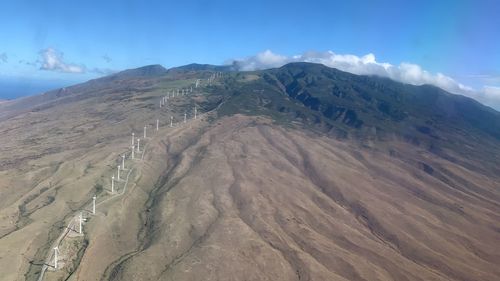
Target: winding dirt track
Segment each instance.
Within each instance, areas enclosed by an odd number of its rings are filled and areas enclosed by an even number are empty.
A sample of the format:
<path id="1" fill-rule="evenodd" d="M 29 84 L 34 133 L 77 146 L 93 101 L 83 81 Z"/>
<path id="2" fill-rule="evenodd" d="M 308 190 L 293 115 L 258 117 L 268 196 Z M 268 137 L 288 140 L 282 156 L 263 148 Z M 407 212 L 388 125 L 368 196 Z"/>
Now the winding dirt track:
<path id="1" fill-rule="evenodd" d="M 81 211 L 90 213 L 88 210 L 92 208 L 91 204 L 88 205 L 77 212 L 68 224 L 66 228 L 64 228 L 59 237 L 54 242 L 50 248 L 51 249 L 58 247 L 61 243 L 67 236 L 70 231 L 74 231 L 75 225 L 79 218 L 79 212 Z M 134 170 L 134 166 L 128 170 L 126 178 L 124 182 L 123 187 L 120 191 L 108 197 L 101 201 L 97 200 L 96 205 L 96 212 L 98 212 L 98 207 L 108 202 L 108 201 L 115 200 L 126 193 L 129 182 L 129 178 Z M 53 251 L 49 251 L 46 258 L 39 275 L 38 281 L 44 280 L 45 273 L 50 265 L 53 259 L 54 255 Z M 204 113 L 199 115 L 198 120 L 190 120 L 185 123 L 176 123 L 174 127 L 177 129 L 191 125 L 192 122 L 200 120 L 207 116 L 210 113 Z M 147 150 L 149 152 L 149 141 L 147 141 L 142 150 L 141 157 L 141 164 L 143 164 L 144 158 Z M 149 137 L 146 140 L 155 140 L 155 136 Z M 158 137 L 156 131 L 156 138 Z M 163 128 L 162 131 L 166 131 Z"/>
<path id="2" fill-rule="evenodd" d="M 50 248 L 50 249 L 54 249 L 55 247 L 59 247 L 62 241 L 66 238 L 70 231 L 75 231 L 76 227 L 75 224 L 79 219 L 79 214 L 75 214 L 75 215 L 70 221 L 67 226 L 63 230 L 59 237 L 54 242 Z M 127 174 L 122 191 L 111 196 L 99 202 L 96 202 L 96 213 L 98 207 L 109 200 L 111 200 L 123 195 L 126 191 L 130 174 L 134 171 L 132 167 Z M 53 251 L 49 251 L 45 260 L 45 262 L 42 268 L 39 276 L 38 281 L 42 281 L 44 277 L 46 271 L 50 265 L 53 260 L 54 255 Z M 93 207 L 89 204 L 88 208 L 85 208 L 79 211 L 83 212 L 87 212 L 90 214 L 92 213 L 87 210 Z M 144 151 L 142 157 L 142 159 L 144 155 Z"/>

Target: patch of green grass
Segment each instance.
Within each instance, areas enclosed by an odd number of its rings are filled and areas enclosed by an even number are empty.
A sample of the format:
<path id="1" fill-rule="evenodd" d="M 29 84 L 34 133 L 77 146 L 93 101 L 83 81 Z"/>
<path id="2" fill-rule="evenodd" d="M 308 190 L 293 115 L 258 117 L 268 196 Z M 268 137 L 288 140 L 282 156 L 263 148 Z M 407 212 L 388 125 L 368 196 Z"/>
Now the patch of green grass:
<path id="1" fill-rule="evenodd" d="M 287 126 L 294 124 L 316 131 L 326 132 L 343 138 L 347 137 L 362 140 L 372 140 L 381 141 L 395 137 L 436 153 L 443 153 L 447 150 L 458 151 L 462 154 L 497 161 L 493 155 L 500 154 L 498 143 L 500 139 L 500 114 L 468 98 L 450 94 L 436 87 L 426 85 L 416 86 L 399 83 L 385 78 L 355 75 L 316 64 L 297 63 L 287 65 L 278 69 L 250 72 L 237 72 L 225 76 L 224 83 L 207 88 L 208 95 L 221 95 L 225 103 L 218 110 L 219 116 L 242 114 L 269 117 L 279 124 Z M 469 134 L 480 138 L 466 138 Z"/>

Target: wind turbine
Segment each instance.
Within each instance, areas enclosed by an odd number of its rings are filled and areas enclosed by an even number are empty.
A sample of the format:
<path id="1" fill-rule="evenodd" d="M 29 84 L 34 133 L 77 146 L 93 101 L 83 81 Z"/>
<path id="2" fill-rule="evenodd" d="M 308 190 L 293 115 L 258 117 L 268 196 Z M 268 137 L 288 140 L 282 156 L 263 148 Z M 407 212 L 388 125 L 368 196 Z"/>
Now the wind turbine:
<path id="1" fill-rule="evenodd" d="M 54 250 L 54 267 L 56 271 L 58 268 L 58 255 L 59 251 L 58 246 L 57 246 L 53 248 Z"/>
<path id="2" fill-rule="evenodd" d="M 83 218 L 83 212 L 80 212 L 79 219 L 79 234 L 82 234 L 82 230 Z"/>

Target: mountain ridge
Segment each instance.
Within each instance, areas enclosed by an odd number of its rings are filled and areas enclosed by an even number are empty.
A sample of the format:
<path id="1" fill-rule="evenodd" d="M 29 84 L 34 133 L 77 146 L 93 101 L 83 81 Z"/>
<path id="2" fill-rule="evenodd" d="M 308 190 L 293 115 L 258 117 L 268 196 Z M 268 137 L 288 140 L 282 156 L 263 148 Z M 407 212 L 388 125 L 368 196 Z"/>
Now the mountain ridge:
<path id="1" fill-rule="evenodd" d="M 469 100 L 444 93 L 434 87 L 406 85 L 380 78 L 358 76 L 312 64 L 291 64 L 281 68 L 247 72 L 230 71 L 221 73 L 208 66 L 196 65 L 166 73 L 164 68 L 155 66 L 127 72 L 124 79 L 99 79 L 10 103 L 0 119 L 0 249 L 1 280 L 38 280 L 42 268 L 51 268 L 53 248 L 61 237 L 60 269 L 45 271 L 44 280 L 210 280 L 374 280 L 441 281 L 495 280 L 499 274 L 500 208 L 500 147 L 495 126 L 483 127 L 482 121 L 489 119 L 496 123 L 497 115 Z M 82 233 L 65 229 L 79 214 L 82 210 L 87 211 Z M 128 184 L 117 180 L 111 192 L 112 178 L 124 160 Z M 140 151 L 131 159 L 131 133 L 140 138 Z M 95 194 L 99 204 L 94 215 L 88 209 Z"/>
<path id="2" fill-rule="evenodd" d="M 159 64 L 151 64 L 153 65 L 148 65 L 136 68 L 135 68 L 124 70 L 108 76 L 106 77 L 109 77 L 121 79 L 131 78 L 148 77 L 156 77 L 161 76 L 166 74 L 168 70 L 161 65 Z"/>
<path id="3" fill-rule="evenodd" d="M 470 125 L 479 125 L 482 131 L 498 139 L 500 135 L 500 125 L 496 122 L 500 120 L 500 113 L 491 108 L 465 96 L 453 94 L 431 85 L 422 85 L 418 86 L 397 82 L 384 77 L 357 75 L 352 74 L 317 64 L 292 63 L 280 68 L 248 73 L 263 73 L 262 77 L 279 92 L 291 98 L 300 102 L 311 110 L 320 112 L 327 117 L 332 117 L 335 112 L 330 106 L 335 105 L 355 107 L 357 102 L 364 102 L 359 105 L 396 122 L 403 121 L 410 115 L 426 114 L 431 118 L 443 118 L 449 121 L 454 118 L 461 118 Z M 314 67 L 328 71 L 325 77 L 309 76 L 297 79 L 301 75 L 305 75 L 304 72 L 296 73 L 290 72 L 303 65 L 308 65 L 310 69 Z M 328 80 L 328 77 L 334 77 L 320 86 L 330 87 L 328 94 L 323 90 L 314 89 L 319 80 Z M 482 126 L 478 119 L 485 118 L 489 126 Z M 319 99 L 323 99 L 328 103 L 320 108 Z M 361 123 L 351 122 L 354 127 L 363 125 Z M 263 87 L 264 85 L 257 83 L 251 87 Z M 482 115 L 480 116 L 469 116 L 468 114 Z M 360 84 L 362 83 L 368 84 L 368 87 Z M 311 95 L 309 91 L 316 91 Z"/>
<path id="4" fill-rule="evenodd" d="M 498 144 L 500 140 L 500 113 L 470 98 L 449 93 L 437 87 L 428 85 L 417 86 L 401 83 L 382 77 L 356 75 L 317 64 L 301 63 L 292 63 L 280 68 L 250 72 L 242 72 L 227 80 L 229 86 L 214 88 L 214 92 L 224 93 L 227 98 L 220 110 L 223 115 L 230 115 L 240 112 L 252 115 L 267 115 L 283 124 L 304 123 L 307 129 L 317 128 L 320 132 L 343 138 L 355 138 L 368 145 L 373 141 L 388 141 L 395 138 L 400 139 L 444 157 L 451 157 L 449 151 L 459 151 L 476 159 L 483 159 L 487 170 L 500 172 L 499 167 L 490 163 L 500 163 L 500 152 Z M 255 79 L 248 80 L 249 75 L 255 75 Z"/>

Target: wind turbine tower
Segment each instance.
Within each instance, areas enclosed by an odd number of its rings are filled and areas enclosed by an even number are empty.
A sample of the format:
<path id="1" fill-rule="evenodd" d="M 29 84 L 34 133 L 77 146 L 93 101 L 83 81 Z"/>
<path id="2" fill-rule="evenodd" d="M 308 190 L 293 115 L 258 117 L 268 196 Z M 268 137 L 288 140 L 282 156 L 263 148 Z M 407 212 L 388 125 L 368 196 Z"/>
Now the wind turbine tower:
<path id="1" fill-rule="evenodd" d="M 80 212 L 79 219 L 79 234 L 82 234 L 82 228 L 83 220 L 83 216 L 82 212 Z"/>
<path id="2" fill-rule="evenodd" d="M 53 248 L 54 250 L 54 267 L 56 271 L 58 268 L 58 254 L 59 250 L 58 247 Z"/>

